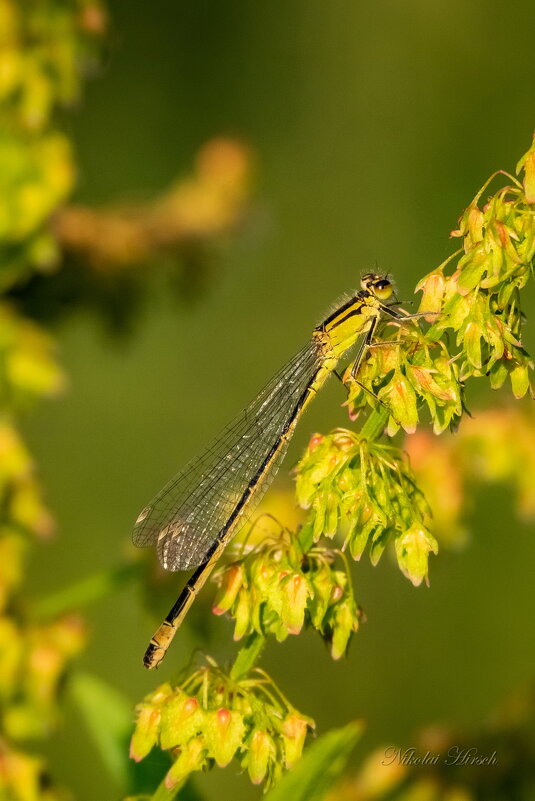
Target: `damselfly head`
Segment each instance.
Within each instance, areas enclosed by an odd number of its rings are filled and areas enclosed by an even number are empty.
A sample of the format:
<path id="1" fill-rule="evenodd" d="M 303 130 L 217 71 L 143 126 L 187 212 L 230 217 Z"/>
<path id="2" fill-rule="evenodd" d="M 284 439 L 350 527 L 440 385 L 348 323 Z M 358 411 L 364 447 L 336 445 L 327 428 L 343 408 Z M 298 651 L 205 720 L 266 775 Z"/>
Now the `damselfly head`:
<path id="1" fill-rule="evenodd" d="M 388 300 L 391 296 L 394 290 L 393 284 L 386 276 L 382 276 L 374 273 L 367 273 L 361 277 L 361 288 L 370 292 L 379 300 L 382 301 Z"/>

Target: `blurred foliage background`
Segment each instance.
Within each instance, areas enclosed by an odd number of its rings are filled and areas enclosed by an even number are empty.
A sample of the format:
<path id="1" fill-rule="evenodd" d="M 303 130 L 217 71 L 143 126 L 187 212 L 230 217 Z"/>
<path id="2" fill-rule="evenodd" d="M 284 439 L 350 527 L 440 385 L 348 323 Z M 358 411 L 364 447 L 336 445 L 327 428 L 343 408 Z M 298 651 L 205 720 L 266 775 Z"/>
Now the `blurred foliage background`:
<path id="1" fill-rule="evenodd" d="M 66 387 L 59 397 L 24 416 L 24 436 L 35 459 L 58 534 L 32 549 L 29 587 L 40 598 L 131 557 L 130 530 L 140 508 L 166 480 L 240 409 L 304 340 L 335 298 L 359 285 L 360 273 L 377 267 L 393 274 L 401 299 L 410 299 L 415 282 L 454 250 L 447 236 L 482 182 L 498 167 L 511 170 L 528 145 L 534 122 L 532 45 L 535 8 L 529 0 L 408 2 L 256 4 L 195 2 L 112 0 L 107 9 L 82 3 L 81 38 L 77 53 L 95 75 L 79 100 L 76 86 L 64 85 L 60 99 L 70 106 L 50 123 L 45 100 L 37 118 L 22 107 L 9 109 L 1 127 L 10 166 L 20 142 L 39 136 L 32 171 L 60 159 L 48 200 L 28 196 L 36 230 L 29 254 L 18 246 L 29 232 L 21 230 L 2 252 L 2 286 L 28 318 L 37 321 L 59 342 Z M 416 745 L 415 731 L 438 722 L 471 731 L 511 694 L 534 680 L 533 603 L 528 579 L 535 554 L 532 525 L 516 521 L 510 491 L 503 486 L 479 490 L 469 499 L 468 540 L 431 561 L 431 589 L 414 589 L 387 560 L 375 569 L 363 562 L 354 569 L 357 592 L 368 617 L 344 662 L 334 663 L 309 634 L 269 648 L 263 663 L 296 705 L 315 718 L 320 732 L 361 716 L 368 722 L 355 759 L 383 744 Z M 132 705 L 154 686 L 154 677 L 143 670 L 140 658 L 157 619 L 183 581 L 172 575 L 148 603 L 134 583 L 86 608 L 88 646 L 77 662 L 124 692 Z M 60 727 L 44 746 L 55 777 L 81 800 L 120 795 L 85 727 L 76 700 L 71 698 Z M 224 659 L 232 656 L 231 623 L 211 618 L 207 590 L 179 634 L 161 674 L 182 666 L 197 645 Z M 270 507 L 283 516 L 289 471 L 311 433 L 345 423 L 342 388 L 333 380 L 298 429 Z M 228 768 L 195 780 L 205 799 L 256 798 L 259 792 Z M 51 364 L 32 394 L 55 393 L 65 381 Z M 39 220 L 69 195 L 72 202 L 55 216 L 53 237 L 38 231 Z M 48 519 L 37 513 L 32 527 L 43 537 L 49 533 Z M 469 397 L 474 413 L 499 397 Z M 525 345 L 535 347 L 529 306 Z M 7 196 L 14 197 L 8 167 L 1 178 Z M 33 336 L 28 347 L 47 353 L 48 344 Z"/>

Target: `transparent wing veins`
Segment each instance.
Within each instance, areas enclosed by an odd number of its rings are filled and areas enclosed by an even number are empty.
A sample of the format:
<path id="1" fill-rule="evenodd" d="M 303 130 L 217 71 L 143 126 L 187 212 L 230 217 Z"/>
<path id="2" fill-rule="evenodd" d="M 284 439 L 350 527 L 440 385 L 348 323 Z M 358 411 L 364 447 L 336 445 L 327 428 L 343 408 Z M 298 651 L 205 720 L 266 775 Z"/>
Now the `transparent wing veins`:
<path id="1" fill-rule="evenodd" d="M 133 534 L 133 542 L 140 547 L 156 544 L 161 563 L 168 570 L 189 569 L 203 563 L 210 547 L 227 524 L 247 490 L 259 472 L 283 434 L 293 411 L 322 362 L 321 348 L 313 339 L 276 374 L 250 405 L 213 440 L 202 454 L 194 459 L 169 482 L 141 512 L 136 522 Z M 240 523 L 250 515 L 273 478 L 286 450 L 286 442 L 272 458 L 239 513 Z"/>

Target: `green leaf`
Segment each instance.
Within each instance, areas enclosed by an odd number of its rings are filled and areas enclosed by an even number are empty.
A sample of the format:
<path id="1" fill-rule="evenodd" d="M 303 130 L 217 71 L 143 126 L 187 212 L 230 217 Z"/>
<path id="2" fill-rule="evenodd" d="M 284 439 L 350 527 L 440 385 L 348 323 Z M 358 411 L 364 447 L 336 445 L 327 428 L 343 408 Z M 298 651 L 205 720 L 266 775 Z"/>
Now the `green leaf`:
<path id="1" fill-rule="evenodd" d="M 70 692 L 84 718 L 88 729 L 104 763 L 116 781 L 123 787 L 128 787 L 131 774 L 131 765 L 128 755 L 128 744 L 133 728 L 133 712 L 131 703 L 121 692 L 96 676 L 82 672 L 76 672 L 72 677 L 69 684 Z"/>
<path id="2" fill-rule="evenodd" d="M 88 673 L 77 672 L 69 679 L 69 692 L 84 719 L 88 730 L 101 756 L 102 760 L 117 783 L 123 790 L 125 795 L 136 796 L 144 793 L 147 797 L 152 795 L 170 764 L 169 756 L 161 751 L 148 755 L 138 764 L 129 758 L 129 742 L 134 726 L 134 711 L 131 703 L 121 692 L 98 677 Z M 191 797 L 184 794 L 184 799 Z"/>
<path id="3" fill-rule="evenodd" d="M 322 801 L 344 769 L 349 756 L 361 734 L 363 726 L 360 722 L 354 722 L 341 729 L 331 731 L 319 738 L 307 751 L 296 767 L 282 777 L 275 787 L 264 797 L 266 801 Z"/>

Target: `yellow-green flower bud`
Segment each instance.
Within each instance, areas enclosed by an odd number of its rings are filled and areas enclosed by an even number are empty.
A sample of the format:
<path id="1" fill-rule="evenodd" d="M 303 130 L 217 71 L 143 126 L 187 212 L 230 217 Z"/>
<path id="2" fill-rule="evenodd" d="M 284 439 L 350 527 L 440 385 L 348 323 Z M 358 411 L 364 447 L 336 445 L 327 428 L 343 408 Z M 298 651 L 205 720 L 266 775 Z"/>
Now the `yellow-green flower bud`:
<path id="1" fill-rule="evenodd" d="M 175 694 L 168 699 L 162 707 L 161 722 L 160 744 L 163 749 L 171 748 L 183 745 L 203 729 L 205 714 L 197 699 L 177 690 Z"/>
<path id="2" fill-rule="evenodd" d="M 406 531 L 397 537 L 395 541 L 395 547 L 398 564 L 402 572 L 415 586 L 419 586 L 424 578 L 427 583 L 428 571 L 428 557 L 430 552 L 438 554 L 438 544 L 430 532 L 419 523 L 415 523 Z"/>
<path id="3" fill-rule="evenodd" d="M 338 660 L 345 654 L 349 640 L 353 631 L 357 630 L 359 625 L 359 621 L 356 607 L 352 601 L 348 599 L 336 605 L 332 627 L 331 655 L 334 660 Z"/>
<path id="4" fill-rule="evenodd" d="M 240 712 L 222 707 L 208 714 L 204 729 L 209 755 L 213 757 L 219 767 L 224 767 L 229 764 L 242 742 L 245 731 L 245 726 Z"/>
<path id="5" fill-rule="evenodd" d="M 166 775 L 165 780 L 165 785 L 167 789 L 171 789 L 182 783 L 191 773 L 202 769 L 206 761 L 206 748 L 203 736 L 199 736 L 189 741 L 182 749 L 178 757 Z"/>
<path id="6" fill-rule="evenodd" d="M 289 633 L 294 635 L 299 634 L 302 628 L 304 621 L 305 610 L 308 598 L 311 593 L 307 582 L 303 575 L 295 573 L 285 577 L 282 584 L 282 606 L 281 613 L 282 619 Z"/>
<path id="7" fill-rule="evenodd" d="M 236 641 L 240 640 L 248 632 L 251 612 L 250 599 L 247 590 L 242 587 L 239 591 L 235 608 L 234 614 L 236 622 L 233 638 Z"/>
<path id="8" fill-rule="evenodd" d="M 140 761 L 150 752 L 157 741 L 158 737 L 161 715 L 161 710 L 148 704 L 142 704 L 137 707 L 137 713 L 136 727 L 132 736 L 130 744 L 130 758 L 136 761 Z"/>
<path id="9" fill-rule="evenodd" d="M 217 593 L 212 610 L 215 615 L 220 615 L 231 608 L 244 581 L 244 571 L 241 564 L 233 564 L 226 568 L 221 576 L 219 593 Z"/>
<path id="10" fill-rule="evenodd" d="M 285 719 L 282 726 L 282 737 L 284 745 L 285 761 L 285 767 L 290 768 L 300 759 L 308 729 L 314 727 L 313 722 L 309 719 L 302 716 L 296 712 L 291 712 Z"/>
<path id="11" fill-rule="evenodd" d="M 380 399 L 387 403 L 396 422 L 401 425 L 407 433 L 413 433 L 416 429 L 418 418 L 417 406 L 415 393 L 410 383 L 401 371 L 397 371 L 393 378 L 387 386 L 380 391 L 379 395 Z"/>
<path id="12" fill-rule="evenodd" d="M 272 738 L 266 730 L 255 729 L 252 734 L 249 743 L 247 758 L 247 767 L 250 778 L 253 784 L 260 784 L 265 778 L 268 768 L 270 762 L 275 758 L 276 752 L 275 746 Z"/>
<path id="13" fill-rule="evenodd" d="M 418 283 L 415 291 L 421 291 L 423 292 L 419 308 L 419 312 L 440 312 L 442 308 L 442 304 L 444 295 L 445 279 L 442 270 L 438 270 L 428 274 L 423 280 Z M 429 322 L 435 322 L 436 316 L 429 314 L 425 319 Z"/>

